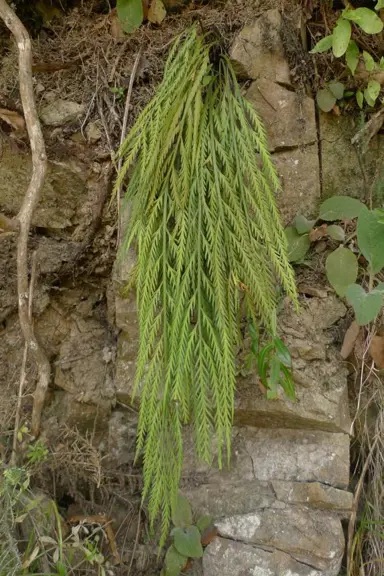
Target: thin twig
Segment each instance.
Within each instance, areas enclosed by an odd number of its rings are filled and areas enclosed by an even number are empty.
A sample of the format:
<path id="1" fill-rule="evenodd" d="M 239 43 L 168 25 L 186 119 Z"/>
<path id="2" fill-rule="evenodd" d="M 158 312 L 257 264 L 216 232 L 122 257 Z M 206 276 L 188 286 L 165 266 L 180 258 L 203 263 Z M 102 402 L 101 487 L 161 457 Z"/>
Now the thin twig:
<path id="1" fill-rule="evenodd" d="M 43 137 L 35 103 L 32 76 L 32 58 L 31 41 L 28 33 L 24 26 L 6 0 L 0 0 L 0 16 L 16 39 L 19 53 L 19 89 L 31 148 L 33 169 L 31 179 L 19 212 L 16 218 L 21 223 L 17 245 L 17 281 L 19 317 L 21 328 L 27 345 L 36 363 L 38 371 L 38 380 L 35 390 L 31 430 L 33 435 L 37 436 L 39 432 L 42 408 L 50 378 L 51 370 L 49 361 L 44 351 L 39 344 L 35 336 L 32 323 L 29 319 L 28 308 L 29 291 L 28 272 L 28 239 L 33 214 L 38 202 L 43 185 L 47 167 L 47 159 Z"/>
<path id="2" fill-rule="evenodd" d="M 135 77 L 139 63 L 142 51 L 142 48 L 140 48 L 135 60 L 130 77 L 130 80 L 126 98 L 122 129 L 120 139 L 120 148 L 125 140 L 128 121 L 130 103 L 133 87 Z M 117 245 L 119 248 L 120 242 L 120 207 L 121 183 L 117 191 L 117 218 L 118 222 L 117 239 Z M 118 169 L 117 173 L 120 174 L 122 166 L 122 156 L 120 156 L 118 162 Z"/>
<path id="3" fill-rule="evenodd" d="M 16 464 L 17 441 L 20 424 L 20 417 L 23 395 L 26 379 L 26 367 L 28 352 L 28 345 L 25 341 L 23 355 L 20 378 L 17 402 L 13 436 L 13 442 L 11 460 L 11 466 L 15 466 Z M 32 256 L 32 260 L 31 277 L 29 285 L 29 292 L 28 315 L 29 320 L 32 324 L 32 308 L 34 287 L 36 282 L 37 264 L 37 252 L 35 251 Z"/>

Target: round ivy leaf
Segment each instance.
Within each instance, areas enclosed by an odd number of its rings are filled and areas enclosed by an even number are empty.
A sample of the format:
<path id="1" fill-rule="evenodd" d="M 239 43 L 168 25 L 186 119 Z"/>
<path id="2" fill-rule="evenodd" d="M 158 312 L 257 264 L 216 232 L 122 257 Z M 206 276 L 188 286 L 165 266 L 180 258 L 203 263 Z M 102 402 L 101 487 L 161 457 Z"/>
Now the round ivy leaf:
<path id="1" fill-rule="evenodd" d="M 328 280 L 338 295 L 342 297 L 344 296 L 348 287 L 356 281 L 358 270 L 358 265 L 356 257 L 351 250 L 350 250 L 341 246 L 329 255 L 326 261 L 326 267 L 325 265 L 326 275 Z"/>
<path id="2" fill-rule="evenodd" d="M 287 249 L 289 262 L 297 262 L 302 260 L 306 254 L 311 244 L 308 234 L 304 234 L 300 235 L 297 231 L 295 227 L 291 226 L 285 229 L 285 234 L 287 239 L 288 251 Z"/>
<path id="3" fill-rule="evenodd" d="M 294 220 L 294 225 L 297 231 L 300 235 L 303 234 L 309 233 L 312 229 L 315 223 L 315 220 L 308 220 L 307 218 L 302 215 L 297 215 Z"/>
<path id="4" fill-rule="evenodd" d="M 143 9 L 143 5 L 142 0 L 117 0 L 117 13 L 121 27 L 127 33 L 131 33 L 135 31 L 142 24 L 144 16 Z"/>
<path id="5" fill-rule="evenodd" d="M 348 220 L 358 217 L 364 206 L 359 200 L 346 196 L 334 196 L 321 203 L 319 218 L 325 221 Z"/>
<path id="6" fill-rule="evenodd" d="M 168 548 L 166 554 L 164 564 L 164 570 L 165 576 L 178 576 L 183 568 L 184 568 L 188 560 L 188 557 L 178 552 L 174 545 L 173 545 Z"/>
<path id="7" fill-rule="evenodd" d="M 341 226 L 337 225 L 331 225 L 327 227 L 327 229 L 328 235 L 334 240 L 343 242 L 345 238 L 345 234 L 344 230 Z"/>
<path id="8" fill-rule="evenodd" d="M 175 527 L 180 528 L 184 528 L 192 525 L 192 510 L 187 498 L 180 494 L 178 494 L 172 510 L 172 521 Z"/>
<path id="9" fill-rule="evenodd" d="M 339 82 L 332 82 L 328 84 L 329 91 L 330 90 L 331 91 L 335 98 L 339 100 L 343 98 L 344 94 L 344 91 L 345 87 L 343 83 Z"/>
<path id="10" fill-rule="evenodd" d="M 324 89 L 319 90 L 316 95 L 316 100 L 319 107 L 322 111 L 326 112 L 330 112 L 335 104 L 336 102 L 336 98 L 328 88 L 324 88 Z"/>
<path id="11" fill-rule="evenodd" d="M 356 320 L 359 325 L 363 326 L 370 323 L 379 313 L 383 303 L 383 296 L 380 291 L 374 290 L 368 294 L 359 284 L 351 284 L 346 291 L 346 296 L 348 301 L 353 307 L 356 316 Z"/>
<path id="12" fill-rule="evenodd" d="M 196 526 L 191 526 L 187 528 L 178 528 L 173 531 L 174 542 L 174 546 L 179 553 L 185 556 L 192 558 L 198 558 L 202 557 L 203 553 L 203 549 L 201 543 L 201 534 Z"/>

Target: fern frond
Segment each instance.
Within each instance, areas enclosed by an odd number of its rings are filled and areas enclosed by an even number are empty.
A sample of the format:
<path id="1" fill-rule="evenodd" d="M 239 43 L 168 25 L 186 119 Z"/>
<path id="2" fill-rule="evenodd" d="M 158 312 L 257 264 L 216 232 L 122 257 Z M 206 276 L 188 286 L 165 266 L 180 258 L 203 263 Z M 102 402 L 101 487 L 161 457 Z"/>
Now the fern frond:
<path id="1" fill-rule="evenodd" d="M 218 462 L 221 467 L 224 451 L 229 459 L 235 385 L 235 346 L 239 340 L 238 316 L 243 295 L 252 318 L 257 318 L 272 334 L 276 327 L 277 281 L 296 303 L 296 290 L 293 273 L 287 259 L 285 236 L 274 199 L 280 185 L 268 150 L 265 130 L 255 111 L 242 97 L 229 61 L 223 54 L 216 63 L 210 61 L 211 46 L 193 29 L 177 40 L 170 52 L 162 82 L 152 100 L 140 115 L 120 151 L 124 161 L 117 187 L 131 170 L 126 196 L 131 215 L 121 250 L 121 258 L 133 244 L 138 252 L 134 275 L 139 319 L 140 341 L 137 362 L 135 393 L 140 393 L 140 411 L 137 438 L 137 454 L 143 452 L 144 498 L 148 498 L 151 521 L 162 515 L 161 543 L 165 540 L 182 470 L 182 425 L 192 422 L 197 453 L 204 461 L 212 462 L 212 436 L 216 439 Z"/>

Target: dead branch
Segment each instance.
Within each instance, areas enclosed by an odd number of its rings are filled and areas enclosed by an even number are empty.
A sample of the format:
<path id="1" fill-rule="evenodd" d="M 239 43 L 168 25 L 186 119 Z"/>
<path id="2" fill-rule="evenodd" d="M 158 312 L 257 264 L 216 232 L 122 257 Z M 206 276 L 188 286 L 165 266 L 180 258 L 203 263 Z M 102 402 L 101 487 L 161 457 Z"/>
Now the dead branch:
<path id="1" fill-rule="evenodd" d="M 31 179 L 20 210 L 16 218 L 20 226 L 17 248 L 17 283 L 19 316 L 21 328 L 26 342 L 36 363 L 38 371 L 38 381 L 35 390 L 31 430 L 34 437 L 39 434 L 41 414 L 47 388 L 49 383 L 51 371 L 49 360 L 35 337 L 33 325 L 28 316 L 29 300 L 28 257 L 28 239 L 33 213 L 37 205 L 43 185 L 47 166 L 47 159 L 44 141 L 35 104 L 32 77 L 32 62 L 31 41 L 27 31 L 11 7 L 7 4 L 6 0 L 0 0 L 0 16 L 17 41 L 19 56 L 19 89 L 31 148 L 33 169 Z"/>
<path id="2" fill-rule="evenodd" d="M 25 342 L 23 354 L 17 403 L 14 427 L 13 438 L 12 453 L 10 461 L 11 466 L 16 466 L 17 452 L 17 443 L 20 424 L 20 418 L 22 402 L 26 379 L 26 369 L 28 353 L 28 344 Z M 31 278 L 29 286 L 29 300 L 28 313 L 29 321 L 32 322 L 32 312 L 33 294 L 37 271 L 37 254 L 35 251 L 32 257 Z"/>

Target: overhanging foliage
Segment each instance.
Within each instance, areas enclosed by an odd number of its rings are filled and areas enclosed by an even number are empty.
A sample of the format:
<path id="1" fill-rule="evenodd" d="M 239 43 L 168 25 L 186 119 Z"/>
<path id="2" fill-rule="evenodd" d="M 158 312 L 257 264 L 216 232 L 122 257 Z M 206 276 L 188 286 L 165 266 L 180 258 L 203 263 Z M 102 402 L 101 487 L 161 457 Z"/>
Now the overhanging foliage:
<path id="1" fill-rule="evenodd" d="M 224 448 L 229 458 L 235 387 L 235 345 L 239 338 L 239 306 L 243 301 L 249 315 L 260 320 L 270 333 L 275 333 L 276 315 L 276 280 L 280 281 L 289 296 L 296 300 L 294 276 L 286 256 L 286 241 L 273 195 L 280 185 L 268 151 L 264 128 L 254 110 L 242 96 L 229 60 L 193 28 L 183 38 L 175 42 L 165 67 L 164 78 L 154 97 L 139 117 L 120 150 L 125 162 L 116 186 L 122 182 L 131 167 L 132 171 L 126 193 L 131 213 L 121 252 L 123 259 L 132 243 L 136 247 L 138 257 L 132 280 L 136 288 L 140 333 L 135 392 L 140 392 L 141 400 L 137 442 L 138 453 L 144 452 L 144 497 L 149 497 L 149 510 L 152 521 L 161 512 L 163 539 L 168 531 L 172 506 L 181 476 L 183 446 L 182 425 L 190 422 L 194 428 L 197 453 L 204 461 L 211 462 L 211 443 L 215 436 L 220 466 Z"/>

